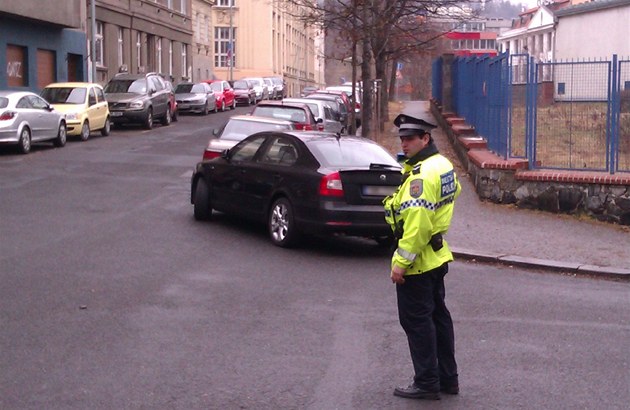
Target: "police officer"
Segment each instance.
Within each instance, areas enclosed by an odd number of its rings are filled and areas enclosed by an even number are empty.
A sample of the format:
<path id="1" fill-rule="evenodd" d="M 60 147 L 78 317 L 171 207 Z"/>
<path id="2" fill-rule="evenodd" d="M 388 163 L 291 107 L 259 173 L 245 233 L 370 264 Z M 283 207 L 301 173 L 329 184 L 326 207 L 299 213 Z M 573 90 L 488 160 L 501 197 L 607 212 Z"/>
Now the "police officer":
<path id="1" fill-rule="evenodd" d="M 391 262 L 391 279 L 396 286 L 399 321 L 407 336 L 414 370 L 413 382 L 408 387 L 396 387 L 394 395 L 407 398 L 438 400 L 441 392 L 448 394 L 459 394 L 457 367 L 454 354 L 454 336 L 452 319 L 445 303 L 444 277 L 448 270 L 448 262 L 453 260 L 452 253 L 443 237 L 449 227 L 452 218 L 455 198 L 459 195 L 461 188 L 451 162 L 438 152 L 430 133 L 436 126 L 423 119 L 401 114 L 393 122 L 399 129 L 402 150 L 406 159 L 403 164 L 403 181 L 394 194 L 384 200 L 386 219 L 391 226 L 398 241 Z"/>

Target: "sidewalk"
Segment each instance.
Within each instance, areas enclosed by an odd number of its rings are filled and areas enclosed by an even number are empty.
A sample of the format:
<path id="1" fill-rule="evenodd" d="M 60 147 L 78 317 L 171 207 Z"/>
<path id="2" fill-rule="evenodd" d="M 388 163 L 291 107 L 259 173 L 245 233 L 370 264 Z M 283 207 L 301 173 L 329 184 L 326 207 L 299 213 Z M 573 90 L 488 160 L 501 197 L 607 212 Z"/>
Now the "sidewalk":
<path id="1" fill-rule="evenodd" d="M 604 223 L 575 216 L 520 209 L 510 205 L 501 205 L 480 201 L 468 176 L 460 163 L 443 131 L 438 128 L 431 133 L 440 151 L 454 163 L 463 189 L 456 203 L 455 212 L 451 227 L 446 237 L 456 258 L 560 271 L 572 274 L 601 275 L 608 277 L 630 279 L 630 230 L 626 227 Z M 430 116 L 428 101 L 409 101 L 404 103 L 403 112 L 412 115 L 423 112 Z"/>

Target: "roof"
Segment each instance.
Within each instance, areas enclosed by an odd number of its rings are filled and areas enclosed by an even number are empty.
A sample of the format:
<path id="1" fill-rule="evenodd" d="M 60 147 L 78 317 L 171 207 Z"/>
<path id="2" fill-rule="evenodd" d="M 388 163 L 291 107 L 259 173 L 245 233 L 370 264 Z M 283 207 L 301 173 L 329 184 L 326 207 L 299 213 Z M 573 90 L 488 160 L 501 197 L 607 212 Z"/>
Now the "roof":
<path id="1" fill-rule="evenodd" d="M 101 87 L 99 84 L 86 82 L 61 82 L 57 83 L 53 83 L 49 84 L 44 88 L 57 88 L 68 87 L 72 88 L 83 87 L 96 86 Z"/>
<path id="2" fill-rule="evenodd" d="M 273 118 L 250 115 L 235 115 L 230 118 L 230 120 L 235 120 L 253 122 L 259 122 L 273 124 L 278 124 L 283 125 L 288 124 L 292 124 L 289 120 L 281 120 Z"/>
<path id="3" fill-rule="evenodd" d="M 630 0 L 599 0 L 595 1 L 592 1 L 579 4 L 564 8 L 555 13 L 556 17 L 560 17 L 592 12 L 610 8 L 630 6 Z"/>

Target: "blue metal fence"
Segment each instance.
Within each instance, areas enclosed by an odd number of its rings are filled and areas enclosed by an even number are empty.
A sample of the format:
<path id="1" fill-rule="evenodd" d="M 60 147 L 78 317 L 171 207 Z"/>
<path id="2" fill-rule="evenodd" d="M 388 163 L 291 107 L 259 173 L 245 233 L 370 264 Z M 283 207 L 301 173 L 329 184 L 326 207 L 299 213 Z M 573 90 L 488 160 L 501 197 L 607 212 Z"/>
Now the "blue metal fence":
<path id="1" fill-rule="evenodd" d="M 475 127 L 476 132 L 487 140 L 489 149 L 504 158 L 527 158 L 531 168 L 571 169 L 630 172 L 630 60 L 614 57 L 609 61 L 582 61 L 535 63 L 533 58 L 523 54 L 515 55 L 501 54 L 495 57 L 471 57 L 455 58 L 452 63 L 450 79 L 442 78 L 443 60 L 439 59 L 433 62 L 433 97 L 441 102 L 446 81 L 450 81 L 452 109 L 469 124 Z"/>

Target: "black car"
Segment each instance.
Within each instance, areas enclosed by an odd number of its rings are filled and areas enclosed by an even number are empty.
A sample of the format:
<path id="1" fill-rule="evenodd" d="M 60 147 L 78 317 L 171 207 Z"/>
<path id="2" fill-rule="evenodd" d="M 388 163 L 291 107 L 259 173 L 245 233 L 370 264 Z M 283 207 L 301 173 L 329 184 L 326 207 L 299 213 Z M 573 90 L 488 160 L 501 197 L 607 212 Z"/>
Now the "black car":
<path id="1" fill-rule="evenodd" d="M 198 163 L 191 179 L 191 202 L 194 206 L 194 215 L 197 220 L 211 220 L 213 209 L 266 223 L 269 235 L 274 244 L 283 247 L 295 245 L 302 234 L 323 233 L 370 237 L 381 243 L 389 243 L 393 232 L 385 222 L 382 200 L 394 191 L 401 181 L 400 165 L 382 146 L 366 138 L 319 132 L 270 132 L 255 133 L 216 158 Z"/>

